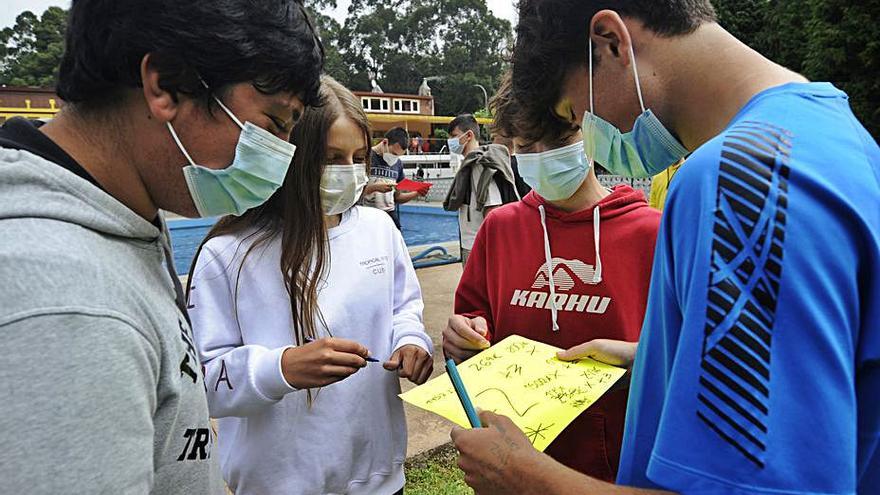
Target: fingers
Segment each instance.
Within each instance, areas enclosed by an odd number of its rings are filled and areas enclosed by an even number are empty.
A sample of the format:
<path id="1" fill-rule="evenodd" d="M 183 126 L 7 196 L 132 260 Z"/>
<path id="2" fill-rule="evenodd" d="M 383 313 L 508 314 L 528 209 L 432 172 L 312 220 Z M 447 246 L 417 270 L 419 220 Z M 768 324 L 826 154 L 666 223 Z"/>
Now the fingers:
<path id="1" fill-rule="evenodd" d="M 571 361 L 581 359 L 590 355 L 595 351 L 595 345 L 594 341 L 584 343 L 580 344 L 558 353 L 557 354 L 558 359 L 565 361 Z"/>
<path id="2" fill-rule="evenodd" d="M 336 338 L 326 338 L 328 339 L 323 339 L 329 347 L 336 351 L 343 353 L 355 354 L 365 359 L 369 356 L 369 352 L 366 347 L 352 340 Z"/>
<path id="3" fill-rule="evenodd" d="M 451 429 L 450 436 L 452 441 L 454 445 L 458 448 L 459 441 L 461 434 L 465 432 L 466 430 L 456 425 Z"/>
<path id="4" fill-rule="evenodd" d="M 353 367 L 330 365 L 324 365 L 320 368 L 322 376 L 329 377 L 334 377 L 338 380 L 333 380 L 329 383 L 345 378 L 357 372 L 361 368 L 357 367 Z"/>
<path id="5" fill-rule="evenodd" d="M 478 351 L 470 351 L 458 348 L 452 345 L 449 341 L 444 338 L 443 346 L 444 354 L 447 358 L 451 358 L 456 364 L 460 364 L 463 361 L 475 355 Z"/>
<path id="6" fill-rule="evenodd" d="M 502 419 L 509 419 L 504 416 L 499 415 L 494 413 L 490 411 L 480 411 L 479 416 L 483 427 L 487 427 L 491 425 L 495 425 L 501 422 Z"/>
<path id="7" fill-rule="evenodd" d="M 470 320 L 461 316 L 457 315 L 450 318 L 447 328 L 443 332 L 444 340 L 449 342 L 452 345 L 460 349 L 473 350 L 483 350 L 491 345 L 485 337 L 472 328 Z M 482 324 L 485 325 L 485 319 Z"/>
<path id="8" fill-rule="evenodd" d="M 486 319 L 482 317 L 477 317 L 471 320 L 472 328 L 480 335 L 485 339 L 488 334 L 488 325 Z"/>
<path id="9" fill-rule="evenodd" d="M 331 350 L 326 350 L 323 356 L 323 362 L 330 365 L 342 366 L 356 368 L 362 368 L 367 365 L 367 361 L 359 355 Z"/>
<path id="10" fill-rule="evenodd" d="M 384 369 L 391 371 L 397 370 L 400 366 L 400 349 L 397 349 L 392 355 L 383 365 Z"/>
<path id="11" fill-rule="evenodd" d="M 617 340 L 603 339 L 596 339 L 589 342 L 575 346 L 557 355 L 560 360 L 570 361 L 589 357 L 596 360 L 611 365 L 616 366 L 631 367 L 637 351 L 637 343 Z"/>
<path id="12" fill-rule="evenodd" d="M 402 378 L 412 378 L 417 362 L 417 349 L 412 348 L 415 346 L 406 346 L 401 349 L 401 368 L 398 375 Z"/>
<path id="13" fill-rule="evenodd" d="M 433 360 L 430 355 L 427 355 L 421 367 L 421 370 L 415 383 L 420 385 L 426 382 L 430 377 L 433 371 Z"/>

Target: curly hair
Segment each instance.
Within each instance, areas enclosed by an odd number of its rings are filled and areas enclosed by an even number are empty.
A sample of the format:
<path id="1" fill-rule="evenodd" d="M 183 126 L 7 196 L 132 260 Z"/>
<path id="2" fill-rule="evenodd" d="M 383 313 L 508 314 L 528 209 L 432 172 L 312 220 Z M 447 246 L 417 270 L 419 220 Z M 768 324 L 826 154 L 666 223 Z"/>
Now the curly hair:
<path id="1" fill-rule="evenodd" d="M 692 33 L 702 24 L 716 21 L 716 14 L 709 0 L 521 0 L 519 4 L 519 23 L 516 30 L 516 41 L 512 56 L 512 71 L 508 98 L 513 100 L 514 108 L 507 109 L 511 117 L 506 121 L 515 127 L 503 129 L 528 142 L 545 141 L 568 135 L 577 128 L 557 115 L 553 110 L 560 97 L 561 84 L 572 69 L 587 65 L 587 29 L 594 15 L 602 9 L 614 10 L 622 16 L 638 19 L 649 29 L 661 36 L 673 37 Z"/>

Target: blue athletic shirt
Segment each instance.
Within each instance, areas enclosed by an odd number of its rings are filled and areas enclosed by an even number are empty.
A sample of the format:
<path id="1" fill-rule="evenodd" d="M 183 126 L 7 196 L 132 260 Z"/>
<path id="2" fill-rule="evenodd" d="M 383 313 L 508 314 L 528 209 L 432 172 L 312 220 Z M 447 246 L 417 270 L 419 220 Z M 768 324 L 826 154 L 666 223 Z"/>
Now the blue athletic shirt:
<path id="1" fill-rule="evenodd" d="M 673 181 L 657 241 L 647 312 L 633 373 L 618 483 L 702 494 L 776 493 L 880 494 L 880 220 L 880 148 L 851 113 L 846 95 L 826 82 L 777 86 L 755 96 L 734 118 L 727 129 L 692 153 Z"/>

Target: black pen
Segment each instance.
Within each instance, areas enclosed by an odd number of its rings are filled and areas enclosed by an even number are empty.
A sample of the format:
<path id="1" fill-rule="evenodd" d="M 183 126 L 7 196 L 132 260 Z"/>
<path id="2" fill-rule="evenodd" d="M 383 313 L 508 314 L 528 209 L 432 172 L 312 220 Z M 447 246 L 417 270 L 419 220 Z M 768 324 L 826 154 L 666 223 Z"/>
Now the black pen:
<path id="1" fill-rule="evenodd" d="M 369 356 L 365 358 L 366 361 L 371 362 L 379 362 L 379 360 Z M 314 342 L 314 340 L 310 338 L 305 338 L 305 342 L 306 344 Z"/>

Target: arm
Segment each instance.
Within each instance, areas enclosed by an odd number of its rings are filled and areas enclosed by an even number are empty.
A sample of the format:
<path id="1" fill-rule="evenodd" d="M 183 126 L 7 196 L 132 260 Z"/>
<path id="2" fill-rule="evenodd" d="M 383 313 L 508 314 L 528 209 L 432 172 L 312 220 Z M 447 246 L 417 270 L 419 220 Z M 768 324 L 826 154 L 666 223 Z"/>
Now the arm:
<path id="1" fill-rule="evenodd" d="M 422 195 L 417 192 L 413 191 L 409 192 L 410 191 L 400 191 L 396 190 L 394 195 L 396 203 L 400 204 L 404 204 L 417 198 Z"/>
<path id="2" fill-rule="evenodd" d="M 395 190 L 394 197 L 395 203 L 400 204 L 404 204 L 417 198 L 422 195 L 417 192 L 410 192 Z M 396 164 L 397 172 L 397 184 L 406 179 L 406 177 L 403 168 L 402 162 L 398 160 Z"/>
<path id="3" fill-rule="evenodd" d="M 670 492 L 623 487 L 597 480 L 568 468 L 534 449 L 528 439 L 509 418 L 485 411 L 480 414 L 484 428 L 466 430 L 455 426 L 451 434 L 453 442 L 460 453 L 458 466 L 465 472 L 465 482 L 481 495 L 517 493 L 524 495 L 578 495 L 595 494 L 632 495 L 666 494 Z"/>
<path id="4" fill-rule="evenodd" d="M 4 339 L 0 373 L 2 380 L 3 413 L 0 417 L 0 436 L 3 449 L 0 473 L 4 490 L 10 493 L 150 493 L 154 473 L 154 417 L 157 407 L 157 390 L 161 365 L 156 343 L 149 341 L 122 316 L 89 314 L 83 312 L 30 317 L 0 326 Z M 202 393 L 199 385 L 193 387 L 193 393 Z"/>
<path id="5" fill-rule="evenodd" d="M 235 278 L 241 258 L 227 259 L 216 254 L 209 246 L 205 246 L 200 253 L 195 267 L 191 275 L 193 279 L 189 303 L 195 342 L 204 371 L 211 417 L 247 416 L 279 401 L 285 394 L 297 391 L 285 379 L 281 370 L 281 358 L 288 346 L 272 348 L 254 344 L 244 345 L 235 313 L 236 304 L 233 300 Z"/>
<path id="6" fill-rule="evenodd" d="M 424 383 L 433 371 L 433 343 L 425 331 L 423 320 L 424 305 L 418 280 L 407 249 L 401 234 L 395 229 L 393 233 L 395 240 L 393 266 L 394 272 L 393 281 L 392 356 L 385 364 L 385 368 L 390 370 L 399 369 L 400 376 L 418 384 Z"/>
<path id="7" fill-rule="evenodd" d="M 209 407 L 213 417 L 248 416 L 264 407 L 275 404 L 287 394 L 305 388 L 319 387 L 343 379 L 366 365 L 367 350 L 358 344 L 342 339 L 324 339 L 299 347 L 290 346 L 270 347 L 253 344 L 244 344 L 235 311 L 233 285 L 241 259 L 226 260 L 216 254 L 206 245 L 200 254 L 193 275 L 193 288 L 190 297 L 191 315 L 196 346 L 204 368 Z"/>
<path id="8" fill-rule="evenodd" d="M 488 296 L 487 280 L 486 233 L 491 220 L 487 220 L 479 230 L 469 259 L 455 294 L 454 314 L 450 317 L 446 328 L 443 332 L 443 347 L 445 355 L 458 363 L 489 347 L 492 334 L 493 324 L 491 305 Z"/>

